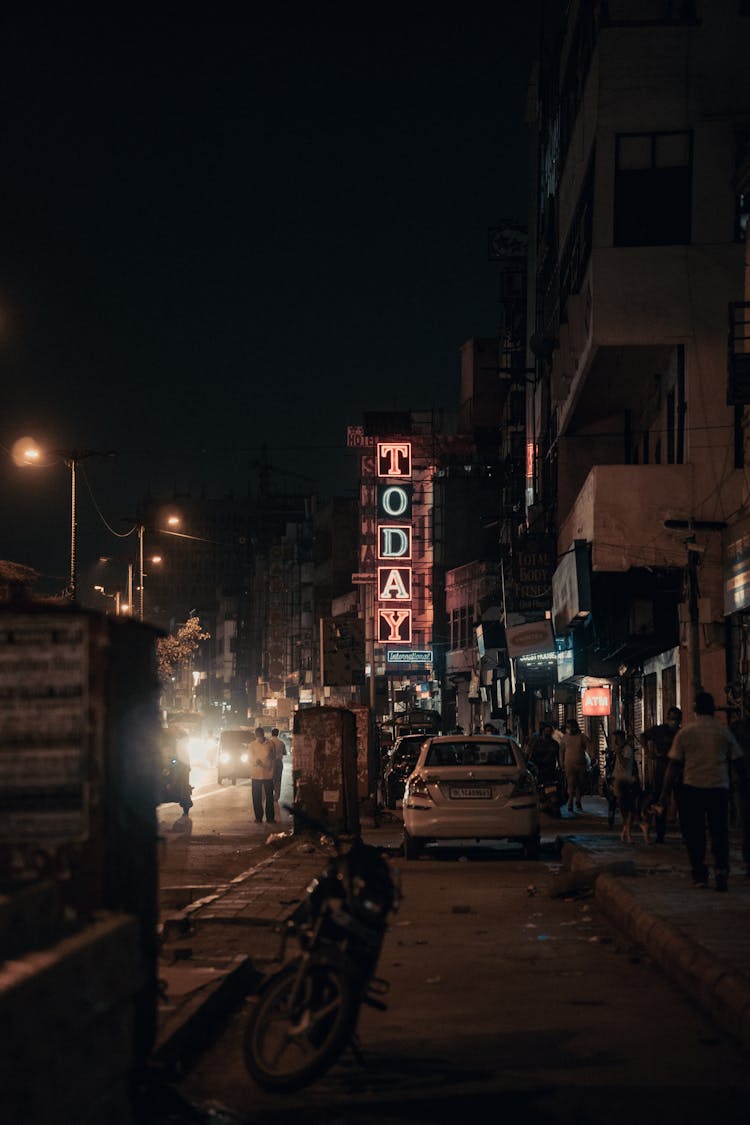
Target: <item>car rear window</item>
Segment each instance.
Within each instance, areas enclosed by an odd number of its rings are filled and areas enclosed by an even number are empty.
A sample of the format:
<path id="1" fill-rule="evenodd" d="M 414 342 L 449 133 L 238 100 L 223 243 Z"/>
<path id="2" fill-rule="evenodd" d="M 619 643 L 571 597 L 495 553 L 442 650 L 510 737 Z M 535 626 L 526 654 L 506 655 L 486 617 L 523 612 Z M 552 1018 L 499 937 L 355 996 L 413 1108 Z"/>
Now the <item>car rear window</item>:
<path id="1" fill-rule="evenodd" d="M 402 744 L 394 750 L 393 761 L 398 764 L 405 762 L 416 763 L 422 746 L 425 740 L 421 739 L 411 742 Z"/>
<path id="2" fill-rule="evenodd" d="M 471 743 L 457 742 L 435 744 L 430 747 L 425 764 L 429 766 L 438 767 L 481 765 L 496 766 L 516 766 L 517 762 L 512 745 L 506 742 L 499 743 L 495 740 L 491 743 Z"/>

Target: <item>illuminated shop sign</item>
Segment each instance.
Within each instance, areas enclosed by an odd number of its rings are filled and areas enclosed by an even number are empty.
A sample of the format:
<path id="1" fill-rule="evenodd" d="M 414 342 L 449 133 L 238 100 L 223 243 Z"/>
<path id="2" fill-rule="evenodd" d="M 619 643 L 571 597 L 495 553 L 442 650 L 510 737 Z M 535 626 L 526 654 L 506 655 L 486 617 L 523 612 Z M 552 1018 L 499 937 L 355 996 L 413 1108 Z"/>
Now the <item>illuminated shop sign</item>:
<path id="1" fill-rule="evenodd" d="M 408 478 L 412 475 L 411 443 L 402 441 L 377 442 L 377 477 L 387 477 Z"/>
<path id="2" fill-rule="evenodd" d="M 412 553 L 412 526 L 399 526 L 378 524 L 378 559 L 411 559 Z"/>
<path id="3" fill-rule="evenodd" d="M 428 649 L 422 650 L 406 649 L 408 650 L 392 650 L 388 649 L 386 655 L 387 662 L 400 664 L 413 663 L 431 663 L 433 659 L 433 650 Z"/>
<path id="4" fill-rule="evenodd" d="M 611 688 L 608 684 L 592 688 L 583 688 L 581 697 L 582 713 L 585 716 L 608 716 L 611 711 Z"/>
<path id="5" fill-rule="evenodd" d="M 411 631 L 412 613 L 411 609 L 378 606 L 376 611 L 377 641 L 382 644 L 403 643 L 411 643 Z"/>
<path id="6" fill-rule="evenodd" d="M 377 491 L 377 513 L 379 519 L 391 520 L 398 519 L 406 521 L 412 520 L 412 485 L 398 484 L 389 484 L 387 485 L 379 485 Z"/>
<path id="7" fill-rule="evenodd" d="M 378 600 L 383 601 L 395 601 L 402 602 L 411 601 L 411 586 L 412 572 L 411 567 L 378 567 Z"/>
<path id="8" fill-rule="evenodd" d="M 412 602 L 412 514 L 413 486 L 410 479 L 412 475 L 412 445 L 410 441 L 394 440 L 376 442 L 375 474 L 378 479 L 376 502 L 376 530 L 377 566 L 377 600 L 375 608 L 375 635 L 379 644 L 410 644 L 412 639 L 412 609 L 403 604 Z"/>

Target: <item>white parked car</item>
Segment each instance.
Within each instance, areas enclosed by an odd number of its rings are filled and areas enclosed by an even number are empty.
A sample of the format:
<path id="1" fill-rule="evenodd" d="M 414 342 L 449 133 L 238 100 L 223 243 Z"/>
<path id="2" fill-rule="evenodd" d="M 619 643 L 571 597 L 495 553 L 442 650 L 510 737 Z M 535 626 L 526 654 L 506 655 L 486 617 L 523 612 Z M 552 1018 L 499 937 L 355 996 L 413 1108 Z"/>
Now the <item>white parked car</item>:
<path id="1" fill-rule="evenodd" d="M 444 735 L 426 738 L 413 771 L 407 780 L 403 803 L 404 835 L 404 856 L 416 860 L 427 842 L 457 839 L 505 839 L 522 843 L 527 858 L 538 859 L 540 845 L 539 808 L 535 779 L 529 771 L 519 744 L 509 736 L 479 736 Z"/>

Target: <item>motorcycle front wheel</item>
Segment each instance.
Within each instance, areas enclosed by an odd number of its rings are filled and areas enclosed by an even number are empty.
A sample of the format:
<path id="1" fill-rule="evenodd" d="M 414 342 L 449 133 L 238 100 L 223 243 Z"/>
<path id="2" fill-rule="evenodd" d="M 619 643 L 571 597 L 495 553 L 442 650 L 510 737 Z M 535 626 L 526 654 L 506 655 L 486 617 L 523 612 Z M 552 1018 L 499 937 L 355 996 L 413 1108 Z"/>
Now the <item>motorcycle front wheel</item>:
<path id="1" fill-rule="evenodd" d="M 301 970 L 298 962 L 288 966 L 273 977 L 262 991 L 249 1017 L 244 1036 L 243 1051 L 246 1069 L 259 1086 L 270 1091 L 290 1091 L 308 1084 L 329 1069 L 343 1051 L 354 1030 L 358 1007 L 354 981 L 342 966 L 312 959 Z"/>

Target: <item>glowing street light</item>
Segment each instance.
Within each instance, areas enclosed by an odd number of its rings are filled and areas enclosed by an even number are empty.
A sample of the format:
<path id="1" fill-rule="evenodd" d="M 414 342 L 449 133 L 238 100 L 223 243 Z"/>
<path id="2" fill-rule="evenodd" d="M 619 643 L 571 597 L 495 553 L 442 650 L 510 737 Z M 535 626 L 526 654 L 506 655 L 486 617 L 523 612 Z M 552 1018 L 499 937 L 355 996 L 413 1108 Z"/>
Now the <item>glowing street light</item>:
<path id="1" fill-rule="evenodd" d="M 77 539 L 77 466 L 83 460 L 93 456 L 111 457 L 114 451 L 104 451 L 87 449 L 81 450 L 68 450 L 55 449 L 48 451 L 52 456 L 61 459 L 71 472 L 70 567 L 69 585 L 66 594 L 72 601 L 76 601 L 78 582 Z M 16 440 L 11 451 L 14 462 L 21 467 L 38 466 L 45 466 L 45 451 L 32 437 L 27 436 Z"/>

